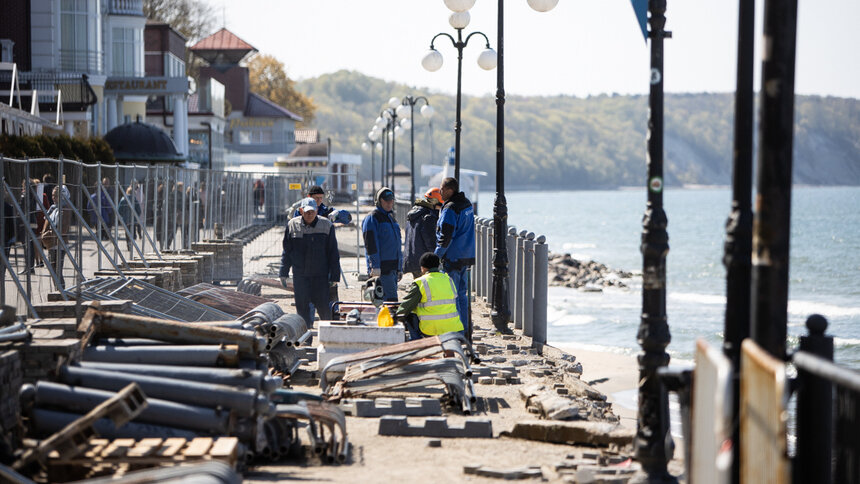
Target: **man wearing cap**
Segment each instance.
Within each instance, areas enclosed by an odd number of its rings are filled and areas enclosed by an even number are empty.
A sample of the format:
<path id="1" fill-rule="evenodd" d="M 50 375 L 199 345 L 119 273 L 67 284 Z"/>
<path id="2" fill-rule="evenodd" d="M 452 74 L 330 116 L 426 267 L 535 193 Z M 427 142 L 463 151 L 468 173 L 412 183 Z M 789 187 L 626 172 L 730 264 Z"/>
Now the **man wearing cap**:
<path id="1" fill-rule="evenodd" d="M 325 205 L 323 202 L 325 197 L 325 192 L 320 186 L 314 185 L 309 188 L 307 196 L 315 201 L 317 205 L 317 215 L 328 218 L 331 213 L 334 209 Z M 300 208 L 296 208 L 293 215 L 295 217 L 301 215 Z"/>
<path id="2" fill-rule="evenodd" d="M 395 202 L 394 192 L 386 187 L 381 187 L 376 195 L 376 208 L 364 218 L 362 225 L 365 247 L 367 269 L 369 276 L 378 277 L 382 284 L 386 301 L 397 301 L 397 282 L 402 275 L 402 242 L 400 228 L 393 214 Z"/>
<path id="3" fill-rule="evenodd" d="M 449 176 L 443 180 L 440 189 L 444 203 L 437 226 L 437 235 L 435 253 L 442 260 L 442 268 L 451 278 L 457 288 L 457 308 L 468 330 L 470 322 L 468 310 L 468 290 L 467 271 L 468 267 L 474 265 L 475 256 L 474 211 L 471 201 L 459 189 L 458 180 Z"/>
<path id="4" fill-rule="evenodd" d="M 463 331 L 464 327 L 459 316 L 456 305 L 457 290 L 449 276 L 439 271 L 440 258 L 432 252 L 426 252 L 420 258 L 420 268 L 422 275 L 414 280 L 404 299 L 399 305 L 396 316 L 409 331 L 411 340 L 457 331 Z"/>
<path id="5" fill-rule="evenodd" d="M 282 284 L 286 289 L 287 279 L 292 267 L 294 293 L 297 313 L 304 318 L 309 327 L 312 327 L 310 303 L 312 303 L 323 320 L 331 319 L 331 311 L 329 305 L 329 288 L 339 280 L 341 272 L 338 248 L 333 224 L 327 218 L 317 216 L 317 203 L 311 198 L 306 198 L 301 201 L 300 209 L 301 215 L 292 219 L 288 222 L 283 241 L 283 248 L 281 268 L 279 274 Z"/>
<path id="6" fill-rule="evenodd" d="M 440 189 L 434 187 L 426 192 L 423 198 L 418 198 L 407 215 L 408 224 L 405 229 L 405 247 L 403 273 L 410 272 L 415 280 L 423 275 L 418 261 L 424 253 L 434 251 L 436 244 L 436 227 L 439 216 L 439 209 L 442 204 Z"/>

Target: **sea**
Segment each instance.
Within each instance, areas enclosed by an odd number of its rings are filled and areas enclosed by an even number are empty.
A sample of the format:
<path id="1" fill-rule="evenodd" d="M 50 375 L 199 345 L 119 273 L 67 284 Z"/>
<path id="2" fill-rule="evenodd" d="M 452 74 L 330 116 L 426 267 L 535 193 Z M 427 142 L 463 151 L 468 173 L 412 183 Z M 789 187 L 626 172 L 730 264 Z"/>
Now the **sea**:
<path id="1" fill-rule="evenodd" d="M 817 187 L 795 186 L 792 191 L 788 321 L 788 348 L 795 348 L 805 329 L 805 319 L 816 312 L 828 319 L 827 333 L 835 338 L 835 360 L 840 365 L 860 370 L 860 187 Z M 675 364 L 692 363 L 695 341 L 701 337 L 714 346 L 721 346 L 724 328 L 726 273 L 722 260 L 724 252 L 725 224 L 731 208 L 731 188 L 725 187 L 665 188 L 664 208 L 668 218 L 669 251 L 667 255 L 667 316 L 672 339 L 667 351 Z M 642 258 L 639 246 L 647 197 L 644 189 L 576 191 L 508 191 L 509 225 L 546 236 L 551 253 L 569 253 L 577 259 L 599 261 L 611 268 L 642 274 Z M 627 288 L 606 288 L 601 292 L 585 292 L 575 289 L 551 286 L 548 293 L 548 343 L 560 346 L 633 355 L 639 352 L 636 336 L 642 308 L 640 277 L 634 277 Z M 479 216 L 491 217 L 494 194 L 485 192 L 478 195 Z"/>

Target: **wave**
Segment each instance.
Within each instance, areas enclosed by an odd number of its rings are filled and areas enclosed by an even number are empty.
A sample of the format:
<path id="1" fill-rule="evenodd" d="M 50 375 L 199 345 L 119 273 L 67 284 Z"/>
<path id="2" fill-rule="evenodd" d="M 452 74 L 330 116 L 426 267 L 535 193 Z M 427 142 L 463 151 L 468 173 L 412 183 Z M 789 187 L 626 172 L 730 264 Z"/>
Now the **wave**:
<path id="1" fill-rule="evenodd" d="M 788 312 L 792 315 L 805 317 L 814 314 L 820 314 L 828 318 L 837 317 L 849 317 L 860 316 L 860 307 L 844 306 L 840 306 L 821 302 L 798 300 L 790 300 L 788 306 Z"/>
<path id="2" fill-rule="evenodd" d="M 570 250 L 575 249 L 575 250 L 582 249 L 593 249 L 598 247 L 595 243 L 580 243 L 566 242 L 562 244 L 562 249 L 566 250 Z"/>
<path id="3" fill-rule="evenodd" d="M 550 319 L 550 326 L 573 326 L 584 325 L 592 323 L 597 320 L 594 316 L 582 314 L 567 314 L 562 312 L 558 317 Z"/>
<path id="4" fill-rule="evenodd" d="M 843 347 L 860 346 L 860 339 L 856 338 L 844 338 L 834 337 L 834 343 L 836 347 Z"/>
<path id="5" fill-rule="evenodd" d="M 610 353 L 630 356 L 634 356 L 638 350 L 638 349 L 586 343 L 580 343 L 568 341 L 556 341 L 554 342 L 549 342 L 550 345 L 563 350 L 567 351 L 579 349 L 584 351 Z"/>
<path id="6" fill-rule="evenodd" d="M 668 292 L 668 298 L 673 300 L 700 304 L 719 305 L 726 305 L 726 298 L 722 295 L 717 295 L 696 293 Z"/>

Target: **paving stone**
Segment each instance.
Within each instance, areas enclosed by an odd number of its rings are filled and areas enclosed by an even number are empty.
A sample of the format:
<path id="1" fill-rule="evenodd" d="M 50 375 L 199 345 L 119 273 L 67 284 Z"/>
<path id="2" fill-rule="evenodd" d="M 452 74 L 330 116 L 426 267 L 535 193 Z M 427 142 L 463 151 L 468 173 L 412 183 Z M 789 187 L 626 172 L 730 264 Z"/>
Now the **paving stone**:
<path id="1" fill-rule="evenodd" d="M 493 356 L 490 360 L 493 362 L 498 363 L 502 363 L 508 360 L 502 356 Z"/>
<path id="2" fill-rule="evenodd" d="M 505 349 L 510 350 L 517 350 L 519 349 L 517 345 L 515 344 L 507 344 Z"/>
<path id="3" fill-rule="evenodd" d="M 519 359 L 521 360 L 513 360 L 509 362 L 515 367 L 520 367 L 528 365 L 529 362 L 526 360 Z"/>
<path id="4" fill-rule="evenodd" d="M 493 384 L 494 380 L 494 378 L 489 376 L 485 376 L 483 377 L 479 377 L 477 383 L 480 384 Z"/>
<path id="5" fill-rule="evenodd" d="M 464 466 L 464 473 L 485 477 L 498 479 L 511 480 L 542 478 L 543 476 L 540 468 L 536 466 L 532 467 L 527 467 L 507 469 L 494 468 L 482 466 L 476 468 L 473 466 Z"/>
<path id="6" fill-rule="evenodd" d="M 635 429 L 627 429 L 615 424 L 600 422 L 572 421 L 567 422 L 551 421 L 527 421 L 517 423 L 508 435 L 513 437 L 552 443 L 578 444 L 604 446 L 611 444 L 622 446 L 632 444 L 635 434 Z"/>
<path id="7" fill-rule="evenodd" d="M 462 427 L 450 427 L 446 417 L 430 417 L 425 420 L 423 425 L 409 425 L 407 417 L 397 416 L 384 416 L 380 418 L 379 429 L 379 435 L 436 437 L 451 438 L 493 438 L 492 421 L 488 419 L 472 418 L 466 419 Z"/>
<path id="8" fill-rule="evenodd" d="M 379 398 L 375 400 L 367 399 L 346 399 L 339 404 L 345 414 L 357 417 L 376 418 L 386 415 L 411 416 L 438 416 L 442 414 L 440 400 L 431 398 L 417 398 L 411 397 L 406 399 L 394 398 Z"/>
<path id="9" fill-rule="evenodd" d="M 502 378 L 498 377 L 493 379 L 493 383 L 496 385 L 505 385 L 508 383 L 507 382 L 506 378 Z"/>
<path id="10" fill-rule="evenodd" d="M 520 378 L 518 377 L 512 377 L 514 378 L 509 378 L 508 381 L 509 384 L 516 384 L 518 385 L 522 383 Z"/>
<path id="11" fill-rule="evenodd" d="M 441 440 L 437 439 L 431 439 L 427 442 L 428 447 L 434 448 L 438 448 L 442 446 L 442 444 Z"/>
<path id="12" fill-rule="evenodd" d="M 568 395 L 569 391 L 567 388 L 556 388 L 556 392 L 560 395 Z"/>
<path id="13" fill-rule="evenodd" d="M 519 338 L 517 335 L 502 335 L 502 339 L 505 340 L 515 340 Z"/>

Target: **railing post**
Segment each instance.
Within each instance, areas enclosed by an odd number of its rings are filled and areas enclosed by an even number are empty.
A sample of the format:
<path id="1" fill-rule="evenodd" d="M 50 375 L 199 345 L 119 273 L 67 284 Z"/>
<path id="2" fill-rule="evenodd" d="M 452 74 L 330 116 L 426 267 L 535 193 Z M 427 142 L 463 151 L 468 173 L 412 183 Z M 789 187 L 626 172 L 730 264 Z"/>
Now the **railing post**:
<path id="1" fill-rule="evenodd" d="M 547 314 L 548 292 L 548 248 L 545 235 L 541 235 L 536 238 L 536 243 L 534 247 L 534 285 L 533 334 L 533 343 L 545 344 L 547 340 Z"/>
<path id="2" fill-rule="evenodd" d="M 828 484 L 832 482 L 833 411 L 833 385 L 831 381 L 812 374 L 798 367 L 797 407 L 796 411 L 797 429 L 797 449 L 794 468 L 794 482 Z M 827 327 L 827 321 L 822 315 L 814 314 L 807 319 L 806 324 L 808 335 L 800 337 L 800 350 L 820 357 L 829 361 L 833 361 L 834 349 L 833 338 L 824 334 Z"/>
<path id="3" fill-rule="evenodd" d="M 484 296 L 483 279 L 482 275 L 484 271 L 485 257 L 485 253 L 484 249 L 486 244 L 484 219 L 480 217 L 476 219 L 476 248 L 477 268 L 476 266 L 477 277 L 473 277 L 473 284 L 476 289 L 476 296 L 479 297 Z"/>
<path id="4" fill-rule="evenodd" d="M 527 231 L 522 229 L 517 236 L 516 249 L 516 291 L 515 295 L 516 305 L 516 312 L 514 316 L 515 329 L 523 329 L 523 312 L 522 310 L 524 302 L 524 273 L 523 269 L 524 265 L 524 244 Z"/>
<path id="5" fill-rule="evenodd" d="M 517 232 L 515 227 L 508 227 L 507 232 L 507 240 L 506 247 L 509 264 L 507 291 L 508 289 L 509 313 L 510 322 L 514 321 L 514 315 L 516 311 L 516 296 L 517 277 L 516 264 L 516 236 Z"/>
<path id="6" fill-rule="evenodd" d="M 493 268 L 492 259 L 495 247 L 493 220 L 491 219 L 486 219 L 486 233 L 485 256 L 486 265 L 485 266 L 482 275 L 484 281 L 483 285 L 487 302 L 493 308 L 494 298 L 492 287 L 492 274 Z"/>
<path id="7" fill-rule="evenodd" d="M 534 242 L 535 234 L 529 231 L 524 242 L 524 258 L 523 273 L 524 277 L 523 298 L 523 335 L 528 336 L 533 336 L 533 319 L 534 297 Z"/>

